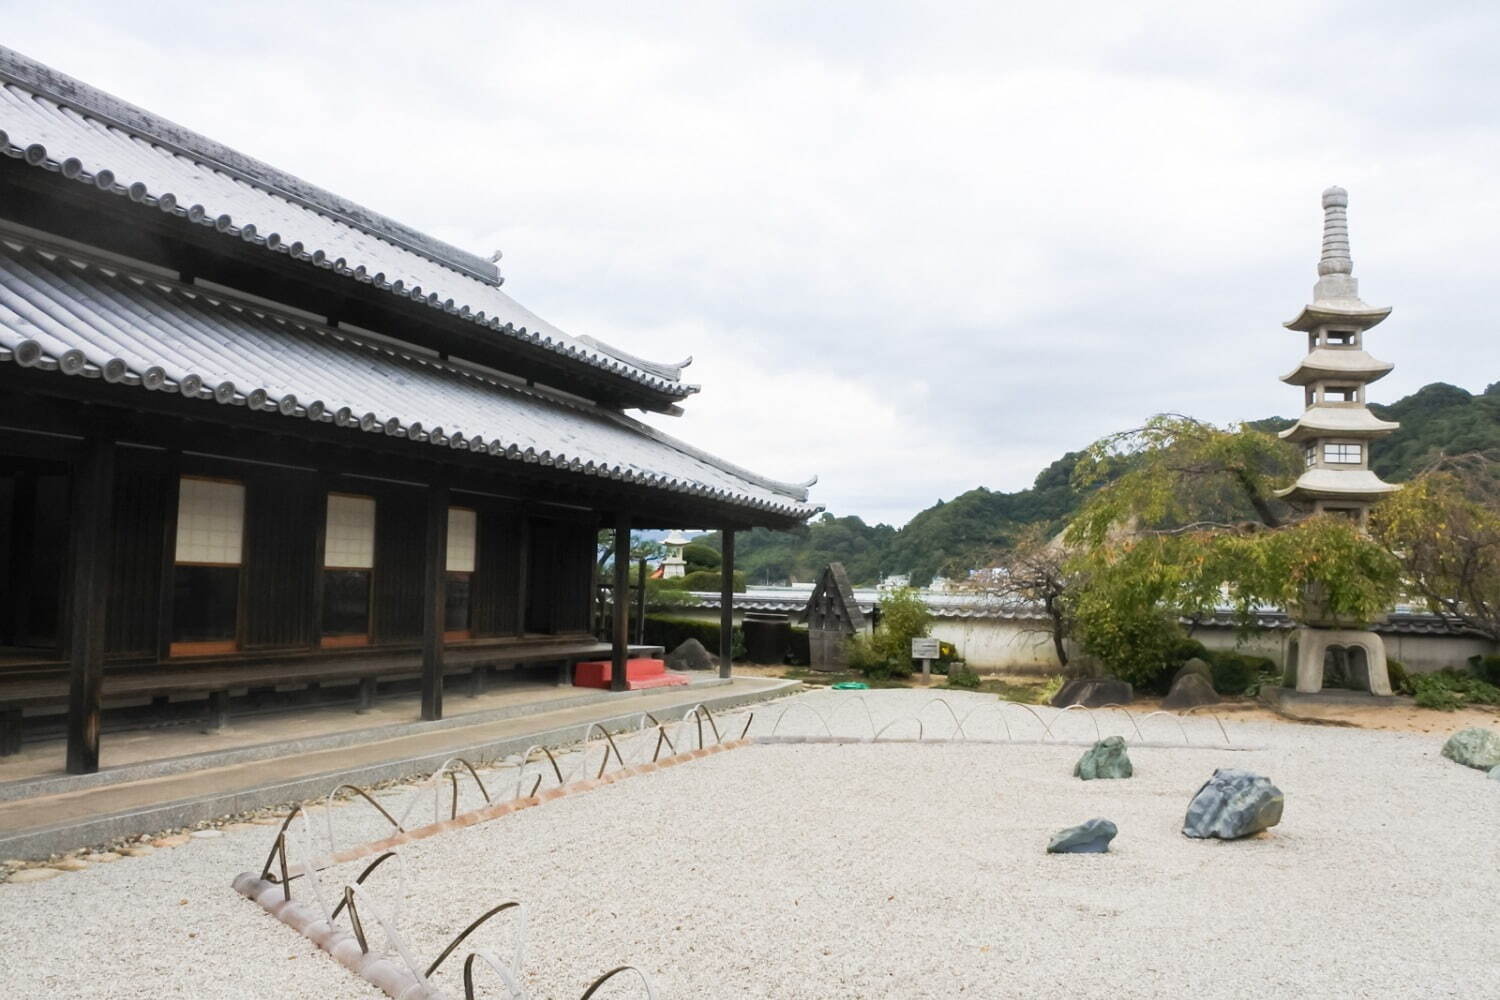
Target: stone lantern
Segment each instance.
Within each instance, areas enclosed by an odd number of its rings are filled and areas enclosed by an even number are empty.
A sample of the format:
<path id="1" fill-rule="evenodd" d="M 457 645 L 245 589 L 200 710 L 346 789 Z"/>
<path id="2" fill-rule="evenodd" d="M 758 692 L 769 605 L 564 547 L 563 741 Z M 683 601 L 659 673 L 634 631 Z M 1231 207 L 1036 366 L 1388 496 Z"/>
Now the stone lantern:
<path id="1" fill-rule="evenodd" d="M 682 577 L 686 575 L 686 562 L 683 550 L 691 541 L 679 531 L 674 530 L 662 543 L 667 553 L 662 563 L 662 577 L 666 579 Z"/>
<path id="2" fill-rule="evenodd" d="M 1394 431 L 1400 425 L 1377 418 L 1366 405 L 1366 386 L 1391 372 L 1393 364 L 1376 359 L 1365 350 L 1366 333 L 1390 315 L 1390 307 L 1370 307 L 1359 298 L 1357 279 L 1353 278 L 1347 223 L 1348 192 L 1332 186 L 1321 195 L 1325 215 L 1322 251 L 1312 302 L 1284 326 L 1307 335 L 1307 353 L 1296 368 L 1281 380 L 1303 388 L 1305 409 L 1297 423 L 1280 435 L 1303 449 L 1305 467 L 1294 484 L 1277 495 L 1315 512 L 1347 516 L 1364 528 L 1371 503 L 1399 488 L 1380 479 L 1369 467 L 1369 443 Z M 1300 624 L 1297 635 L 1296 689 L 1300 692 L 1317 692 L 1323 685 L 1324 663 L 1330 653 L 1346 662 L 1351 679 L 1374 694 L 1390 695 L 1382 640 L 1362 623 L 1340 621 L 1330 616 L 1315 593 L 1309 592 L 1302 608 L 1292 609 Z"/>

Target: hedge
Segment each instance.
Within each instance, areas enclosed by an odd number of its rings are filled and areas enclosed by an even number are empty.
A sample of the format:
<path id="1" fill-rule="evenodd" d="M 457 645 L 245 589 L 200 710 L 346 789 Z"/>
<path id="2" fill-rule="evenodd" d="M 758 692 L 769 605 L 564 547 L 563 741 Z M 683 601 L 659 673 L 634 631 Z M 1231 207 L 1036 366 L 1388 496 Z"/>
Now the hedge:
<path id="1" fill-rule="evenodd" d="M 648 645 L 661 645 L 669 653 L 689 638 L 697 639 L 709 653 L 715 656 L 719 656 L 721 628 L 718 623 L 682 616 L 659 614 L 648 614 L 645 623 L 645 638 Z M 741 630 L 737 625 L 732 632 L 733 656 L 738 659 L 746 654 Z"/>

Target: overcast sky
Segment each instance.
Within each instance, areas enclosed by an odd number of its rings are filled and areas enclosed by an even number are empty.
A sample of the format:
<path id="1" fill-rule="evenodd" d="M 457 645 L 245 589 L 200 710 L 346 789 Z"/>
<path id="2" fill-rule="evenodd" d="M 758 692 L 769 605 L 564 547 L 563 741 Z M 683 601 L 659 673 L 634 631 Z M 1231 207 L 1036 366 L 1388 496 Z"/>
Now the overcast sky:
<path id="1" fill-rule="evenodd" d="M 502 248 L 506 291 L 559 326 L 659 360 L 696 359 L 687 376 L 704 386 L 682 419 L 652 418 L 672 433 L 778 479 L 822 478 L 813 497 L 835 512 L 900 524 L 921 508 L 977 485 L 1017 490 L 1060 453 L 1165 410 L 1226 422 L 1300 410 L 1300 391 L 1276 381 L 1303 353 L 1303 338 L 1280 327 L 1309 299 L 1320 244 L 1320 190 L 1334 182 L 1349 188 L 1352 250 L 1365 301 L 1396 308 L 1368 343 L 1397 368 L 1370 395 L 1387 402 L 1438 379 L 1478 391 L 1500 378 L 1495 262 L 1500 258 L 1500 7 L 1484 3 L 1031 4 L 767 3 L 380 3 L 116 3 L 3 3 L 6 45 L 412 225 L 482 254 Z"/>

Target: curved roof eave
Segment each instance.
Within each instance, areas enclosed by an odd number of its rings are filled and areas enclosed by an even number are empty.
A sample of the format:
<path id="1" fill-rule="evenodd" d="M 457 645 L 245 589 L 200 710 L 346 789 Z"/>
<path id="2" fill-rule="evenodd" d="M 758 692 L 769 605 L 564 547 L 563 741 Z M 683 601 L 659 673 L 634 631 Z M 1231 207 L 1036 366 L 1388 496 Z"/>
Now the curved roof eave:
<path id="1" fill-rule="evenodd" d="M 699 390 L 679 381 L 681 366 L 641 362 L 620 351 L 568 335 L 530 312 L 498 289 L 503 280 L 493 264 L 333 194 L 0 46 L 0 152 L 34 166 L 209 228 L 225 235 L 468 320 L 510 338 L 548 349 L 561 358 L 679 400 Z"/>

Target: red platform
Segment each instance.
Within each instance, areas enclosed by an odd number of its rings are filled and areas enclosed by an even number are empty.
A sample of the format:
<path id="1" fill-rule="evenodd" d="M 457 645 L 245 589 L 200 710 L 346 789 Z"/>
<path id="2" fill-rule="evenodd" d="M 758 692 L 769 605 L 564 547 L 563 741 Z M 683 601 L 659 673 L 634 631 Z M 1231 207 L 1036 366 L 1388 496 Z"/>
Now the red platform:
<path id="1" fill-rule="evenodd" d="M 628 660 L 626 666 L 627 690 L 634 690 L 683 685 L 687 685 L 689 681 L 685 675 L 667 672 L 664 661 L 659 659 L 637 658 Z M 577 686 L 608 689 L 612 680 L 612 661 L 585 661 L 576 663 L 573 684 Z"/>

